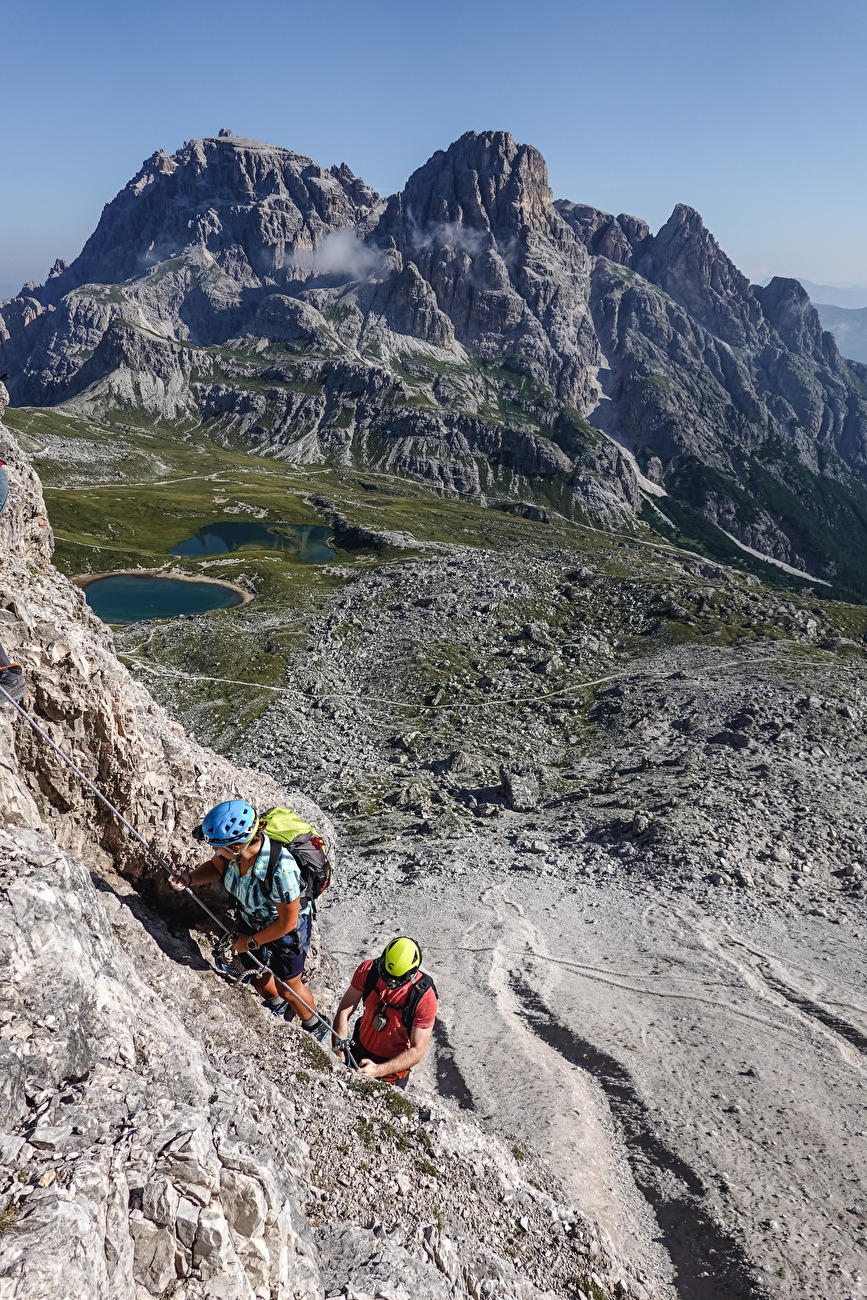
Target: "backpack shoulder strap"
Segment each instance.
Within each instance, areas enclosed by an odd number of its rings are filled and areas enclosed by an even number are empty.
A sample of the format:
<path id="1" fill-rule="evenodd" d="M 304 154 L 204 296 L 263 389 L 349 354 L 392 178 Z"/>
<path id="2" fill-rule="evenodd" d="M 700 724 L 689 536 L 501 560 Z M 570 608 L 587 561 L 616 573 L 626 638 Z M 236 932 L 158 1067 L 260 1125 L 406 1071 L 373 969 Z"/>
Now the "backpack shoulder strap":
<path id="1" fill-rule="evenodd" d="M 403 1008 L 402 1018 L 404 1026 L 408 1034 L 411 1033 L 419 1005 L 426 993 L 432 989 L 436 997 L 437 993 L 434 981 L 430 975 L 424 973 L 413 985 L 409 993 Z"/>
<path id="2" fill-rule="evenodd" d="M 362 996 L 365 1001 L 371 996 L 379 980 L 379 966 L 378 961 L 374 961 L 372 966 L 366 978 Z"/>
<path id="3" fill-rule="evenodd" d="M 281 858 L 282 852 L 284 846 L 278 841 L 274 839 L 269 839 L 269 857 L 267 869 L 264 881 L 266 894 L 270 897 L 272 890 L 274 881 L 274 877 Z"/>

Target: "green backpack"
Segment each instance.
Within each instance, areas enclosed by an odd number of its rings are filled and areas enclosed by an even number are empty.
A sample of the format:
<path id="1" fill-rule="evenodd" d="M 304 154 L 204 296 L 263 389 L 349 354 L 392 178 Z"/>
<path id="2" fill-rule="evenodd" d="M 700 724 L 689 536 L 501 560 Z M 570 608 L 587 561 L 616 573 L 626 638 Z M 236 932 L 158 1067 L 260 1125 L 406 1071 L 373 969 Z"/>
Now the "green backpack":
<path id="1" fill-rule="evenodd" d="M 270 894 L 276 869 L 279 863 L 282 848 L 288 848 L 298 865 L 301 879 L 301 907 L 311 901 L 315 915 L 315 902 L 331 884 L 332 869 L 324 840 L 313 827 L 290 808 L 276 807 L 262 814 L 258 827 L 268 835 L 270 842 L 269 862 L 265 880 L 266 892 Z"/>

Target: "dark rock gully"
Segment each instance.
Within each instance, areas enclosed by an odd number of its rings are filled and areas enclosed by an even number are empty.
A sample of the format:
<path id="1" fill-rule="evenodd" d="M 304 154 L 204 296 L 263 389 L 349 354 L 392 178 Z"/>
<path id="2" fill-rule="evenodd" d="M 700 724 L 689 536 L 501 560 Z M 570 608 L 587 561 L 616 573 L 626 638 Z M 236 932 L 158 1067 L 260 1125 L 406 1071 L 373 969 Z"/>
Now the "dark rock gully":
<path id="1" fill-rule="evenodd" d="M 510 984 L 521 1005 L 521 1015 L 536 1036 L 570 1063 L 588 1072 L 603 1090 L 616 1128 L 620 1134 L 636 1186 L 650 1206 L 660 1228 L 660 1240 L 675 1268 L 674 1284 L 680 1300 L 759 1300 L 768 1293 L 756 1283 L 754 1268 L 741 1245 L 717 1222 L 702 1200 L 706 1193 L 702 1178 L 654 1133 L 652 1119 L 627 1069 L 618 1061 L 562 1024 L 533 990 L 514 974 Z"/>

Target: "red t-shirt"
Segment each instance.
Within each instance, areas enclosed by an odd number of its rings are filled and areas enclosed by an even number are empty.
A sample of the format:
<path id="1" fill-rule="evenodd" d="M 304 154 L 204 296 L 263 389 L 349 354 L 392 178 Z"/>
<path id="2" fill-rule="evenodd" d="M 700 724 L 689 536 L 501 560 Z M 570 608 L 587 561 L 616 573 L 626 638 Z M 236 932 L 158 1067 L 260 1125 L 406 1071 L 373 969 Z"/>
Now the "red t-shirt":
<path id="1" fill-rule="evenodd" d="M 413 984 L 420 978 L 421 972 L 416 972 L 411 979 L 397 989 L 391 990 L 380 978 L 369 996 L 364 1002 L 359 1034 L 362 1046 L 386 1060 L 391 1060 L 412 1046 L 402 1019 L 402 1010 Z M 433 1027 L 439 1002 L 432 987 L 422 997 L 417 1007 L 413 1028 L 424 1029 Z M 358 967 L 351 980 L 351 987 L 362 993 L 374 962 L 368 959 Z M 373 1020 L 382 1009 L 387 1018 L 386 1028 L 378 1032 L 373 1026 Z"/>

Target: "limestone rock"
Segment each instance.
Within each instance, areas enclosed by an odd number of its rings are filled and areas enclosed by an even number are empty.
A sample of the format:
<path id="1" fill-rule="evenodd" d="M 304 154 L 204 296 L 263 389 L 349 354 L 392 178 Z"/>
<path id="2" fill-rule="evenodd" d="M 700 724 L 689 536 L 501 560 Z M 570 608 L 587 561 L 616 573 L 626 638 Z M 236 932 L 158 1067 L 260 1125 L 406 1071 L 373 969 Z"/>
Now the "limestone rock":
<path id="1" fill-rule="evenodd" d="M 347 1226 L 323 1231 L 318 1235 L 318 1243 L 324 1264 L 324 1280 L 327 1291 L 348 1286 L 355 1292 L 371 1296 L 378 1295 L 395 1300 L 414 1300 L 414 1295 L 423 1294 L 433 1300 L 448 1300 L 453 1291 L 447 1277 L 443 1276 L 435 1262 L 423 1262 L 412 1258 L 400 1246 L 377 1238 L 373 1232 L 356 1227 Z"/>
<path id="2" fill-rule="evenodd" d="M 143 1191 L 142 1210 L 146 1218 L 161 1227 L 174 1227 L 176 1220 L 180 1198 L 177 1191 L 167 1177 L 161 1177 L 151 1181 Z"/>
<path id="3" fill-rule="evenodd" d="M 193 1250 L 193 1262 L 205 1278 L 220 1276 L 228 1271 L 237 1260 L 232 1243 L 228 1224 L 223 1214 L 217 1209 L 206 1209 L 200 1215 Z"/>
<path id="4" fill-rule="evenodd" d="M 276 1088 L 262 1101 L 269 1116 L 267 1127 L 247 1121 L 248 1097 L 239 1082 L 216 1071 L 201 1043 L 186 1030 L 164 999 L 172 978 L 171 963 L 137 922 L 125 931 L 123 946 L 112 928 L 109 892 L 103 906 L 87 870 L 36 830 L 0 830 L 0 867 L 5 887 L 0 925 L 0 964 L 16 969 L 16 980 L 4 997 L 5 1029 L 30 1023 L 49 979 L 64 1013 L 35 1023 L 27 1034 L 3 1038 L 0 1128 L 8 1135 L 28 1123 L 28 1098 L 43 1097 L 40 1124 L 51 1146 L 32 1146 L 24 1188 L 7 1164 L 0 1171 L 3 1198 L 31 1193 L 18 1207 L 21 1227 L 0 1237 L 0 1284 L 15 1277 L 17 1295 L 35 1300 L 47 1295 L 91 1296 L 98 1300 L 140 1300 L 141 1293 L 162 1297 L 176 1276 L 197 1267 L 203 1277 L 219 1277 L 223 1300 L 243 1300 L 272 1294 L 262 1283 L 274 1253 L 285 1261 L 282 1287 L 294 1286 L 306 1298 L 317 1267 L 302 1217 L 276 1215 L 268 1228 L 272 1246 L 260 1242 L 238 1255 L 227 1213 L 242 1232 L 263 1230 L 269 1195 L 291 1204 L 296 1182 L 279 1153 L 292 1108 L 283 1111 Z M 216 1147 L 221 1101 L 250 1137 L 244 1144 L 243 1160 L 260 1178 L 222 1169 Z M 163 963 L 154 980 L 157 996 L 141 976 L 156 961 Z M 206 1208 L 177 1193 L 182 1186 L 209 1202 Z M 53 1162 L 51 1180 L 40 1176 L 40 1161 Z"/>
<path id="5" fill-rule="evenodd" d="M 184 1197 L 180 1197 L 175 1220 L 176 1233 L 179 1240 L 187 1249 L 192 1249 L 197 1231 L 200 1212 L 200 1207 L 194 1202 Z"/>
<path id="6" fill-rule="evenodd" d="M 267 1203 L 260 1185 L 254 1178 L 230 1169 L 223 1169 L 220 1181 L 220 1198 L 227 1221 L 235 1232 L 245 1237 L 252 1238 L 261 1236 L 267 1217 Z"/>
<path id="7" fill-rule="evenodd" d="M 166 1228 L 158 1227 L 147 1219 L 137 1217 L 135 1211 L 130 1219 L 130 1231 L 134 1246 L 134 1273 L 136 1280 L 152 1295 L 161 1296 L 175 1275 L 175 1242 L 173 1233 Z"/>
<path id="8" fill-rule="evenodd" d="M 36 716 L 55 741 L 112 802 L 122 805 L 126 817 L 166 861 L 194 863 L 199 855 L 190 833 L 206 808 L 243 784 L 251 801 L 261 807 L 288 801 L 330 836 L 328 820 L 299 791 L 287 793 L 257 772 L 240 774 L 228 762 L 188 739 L 114 657 L 110 631 L 90 612 L 80 591 L 49 566 L 53 542 L 38 480 L 8 430 L 0 428 L 13 501 L 0 518 L 0 540 L 5 558 L 0 576 L 0 641 L 27 668 Z M 13 756 L 13 769 L 0 787 L 0 817 L 9 823 L 39 828 L 50 822 L 62 847 L 92 855 L 137 880 L 147 876 L 164 889 L 164 875 L 50 748 L 7 708 L 0 711 L 0 746 Z M 0 418 L 9 398 L 0 384 Z M 56 819 L 57 807 L 64 808 L 64 818 Z"/>
<path id="9" fill-rule="evenodd" d="M 538 807 L 545 795 L 545 774 L 536 769 L 509 770 L 502 768 L 501 773 L 502 789 L 508 806 L 515 811 L 530 811 Z"/>
<path id="10" fill-rule="evenodd" d="M 201 1123 L 189 1130 L 185 1126 L 164 1145 L 159 1153 L 157 1170 L 171 1180 L 172 1185 L 186 1197 L 203 1206 L 209 1205 L 213 1194 L 219 1186 L 219 1163 L 209 1127 Z"/>

